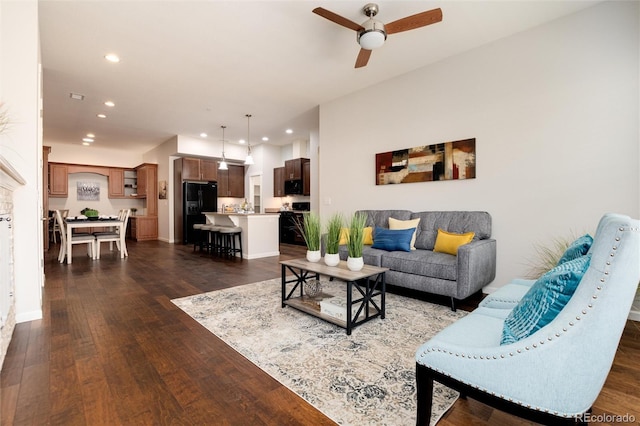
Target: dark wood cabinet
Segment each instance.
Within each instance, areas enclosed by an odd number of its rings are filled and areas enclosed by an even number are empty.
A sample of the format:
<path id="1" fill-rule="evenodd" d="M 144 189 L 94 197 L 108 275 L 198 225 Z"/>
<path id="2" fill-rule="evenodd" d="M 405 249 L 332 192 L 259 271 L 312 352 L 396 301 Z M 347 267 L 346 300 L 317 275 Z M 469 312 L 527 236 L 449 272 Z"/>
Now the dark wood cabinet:
<path id="1" fill-rule="evenodd" d="M 303 195 L 308 196 L 309 196 L 311 192 L 310 177 L 310 162 L 308 161 L 304 163 L 303 164 Z"/>
<path id="2" fill-rule="evenodd" d="M 200 159 L 200 167 L 201 179 L 205 181 L 216 181 L 218 178 L 217 174 L 218 170 L 218 164 L 216 160 Z"/>
<path id="3" fill-rule="evenodd" d="M 274 197 L 281 197 L 285 196 L 284 191 L 285 171 L 285 167 L 281 167 L 277 168 L 274 168 Z"/>
<path id="4" fill-rule="evenodd" d="M 183 157 L 182 159 L 181 176 L 182 180 L 211 181 L 216 181 L 218 178 L 218 165 L 216 160 Z"/>
<path id="5" fill-rule="evenodd" d="M 218 170 L 218 197 L 222 197 L 245 198 L 244 172 L 244 166 L 238 165 L 232 165 L 228 165 L 228 170 Z"/>
<path id="6" fill-rule="evenodd" d="M 298 159 L 285 160 L 285 180 L 301 180 L 303 177 L 303 165 L 307 162 L 309 162 L 309 159 L 303 158 L 296 158 Z"/>
<path id="7" fill-rule="evenodd" d="M 68 197 L 68 166 L 65 164 L 59 164 L 49 163 L 49 197 L 59 197 L 64 198 Z"/>

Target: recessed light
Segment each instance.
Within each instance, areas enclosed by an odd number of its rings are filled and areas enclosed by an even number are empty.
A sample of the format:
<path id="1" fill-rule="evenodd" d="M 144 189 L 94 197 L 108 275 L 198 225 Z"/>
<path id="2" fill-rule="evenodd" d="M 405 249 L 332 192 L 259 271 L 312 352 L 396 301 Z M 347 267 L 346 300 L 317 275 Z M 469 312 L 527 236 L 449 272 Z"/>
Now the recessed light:
<path id="1" fill-rule="evenodd" d="M 97 117 L 103 119 L 107 117 L 105 114 L 97 114 Z"/>
<path id="2" fill-rule="evenodd" d="M 111 101 L 107 101 L 103 104 L 106 105 L 108 107 L 114 107 L 115 105 L 115 103 Z"/>
<path id="3" fill-rule="evenodd" d="M 262 141 L 266 141 L 265 142 L 269 140 L 269 138 L 265 136 L 266 137 L 262 137 Z"/>
<path id="4" fill-rule="evenodd" d="M 95 134 L 91 133 L 87 133 L 86 137 L 91 138 L 95 138 Z"/>
<path id="5" fill-rule="evenodd" d="M 83 142 L 82 145 L 86 146 L 90 146 L 91 144 L 87 142 Z"/>
<path id="6" fill-rule="evenodd" d="M 70 98 L 71 98 L 75 100 L 84 100 L 84 95 L 75 93 L 70 93 Z"/>
<path id="7" fill-rule="evenodd" d="M 94 140 L 93 138 L 92 138 L 86 137 L 82 139 L 83 141 L 84 142 L 90 143 L 95 141 Z"/>
<path id="8" fill-rule="evenodd" d="M 293 130 L 291 129 L 286 129 L 285 133 L 286 132 L 288 134 L 292 134 L 293 132 Z"/>
<path id="9" fill-rule="evenodd" d="M 247 142 L 243 139 L 241 139 L 237 142 L 240 144 L 244 144 Z"/>
<path id="10" fill-rule="evenodd" d="M 120 60 L 120 58 L 115 54 L 107 54 L 106 56 L 105 54 L 105 59 L 109 61 L 114 63 L 118 63 Z"/>
<path id="11" fill-rule="evenodd" d="M 207 133 L 203 133 L 205 132 L 201 133 L 200 132 L 200 137 L 205 138 L 208 136 Z"/>

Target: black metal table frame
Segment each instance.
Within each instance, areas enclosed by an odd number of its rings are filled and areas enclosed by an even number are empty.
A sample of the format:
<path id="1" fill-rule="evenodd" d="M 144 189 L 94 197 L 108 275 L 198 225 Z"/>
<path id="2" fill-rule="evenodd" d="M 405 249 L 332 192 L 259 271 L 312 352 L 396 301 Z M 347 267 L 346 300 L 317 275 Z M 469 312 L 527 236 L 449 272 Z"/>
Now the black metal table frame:
<path id="1" fill-rule="evenodd" d="M 346 334 L 350 335 L 353 328 L 372 319 L 379 317 L 385 319 L 386 292 L 385 273 L 384 271 L 356 281 L 346 280 L 347 305 L 346 320 Z M 292 297 L 295 291 L 299 288 L 301 298 L 303 295 L 303 285 L 307 279 L 319 279 L 321 274 L 304 269 L 282 264 L 282 309 L 286 306 L 296 307 L 284 303 Z M 353 300 L 352 291 L 354 287 L 362 297 Z M 287 269 L 296 277 L 287 281 Z M 287 284 L 296 283 L 287 295 Z M 370 305 L 377 310 L 374 314 L 370 314 Z M 360 304 L 354 316 L 353 311 L 352 307 Z M 364 318 L 357 320 L 364 309 L 365 313 Z M 380 296 L 379 306 L 373 298 Z M 332 279 L 337 277 L 328 276 Z"/>

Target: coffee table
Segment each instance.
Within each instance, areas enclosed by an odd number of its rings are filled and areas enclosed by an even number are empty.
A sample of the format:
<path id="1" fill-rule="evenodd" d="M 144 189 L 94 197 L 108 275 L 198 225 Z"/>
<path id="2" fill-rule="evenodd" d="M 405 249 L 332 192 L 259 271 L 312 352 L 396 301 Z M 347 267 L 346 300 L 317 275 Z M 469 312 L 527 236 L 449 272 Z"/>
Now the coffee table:
<path id="1" fill-rule="evenodd" d="M 280 262 L 282 271 L 282 308 L 289 306 L 311 315 L 345 328 L 347 335 L 350 335 L 353 328 L 376 317 L 385 318 L 385 272 L 389 269 L 365 265 L 362 270 L 355 272 L 348 269 L 345 261 L 341 261 L 338 266 L 328 266 L 320 262 L 310 262 L 305 259 L 294 259 Z M 304 294 L 303 287 L 307 280 L 315 279 L 319 280 L 321 275 L 334 279 L 344 281 L 345 310 L 344 319 L 322 311 L 321 304 L 323 300 L 328 304 L 328 299 L 337 296 L 324 293 L 313 297 Z M 287 277 L 287 272 L 291 273 L 293 277 Z"/>

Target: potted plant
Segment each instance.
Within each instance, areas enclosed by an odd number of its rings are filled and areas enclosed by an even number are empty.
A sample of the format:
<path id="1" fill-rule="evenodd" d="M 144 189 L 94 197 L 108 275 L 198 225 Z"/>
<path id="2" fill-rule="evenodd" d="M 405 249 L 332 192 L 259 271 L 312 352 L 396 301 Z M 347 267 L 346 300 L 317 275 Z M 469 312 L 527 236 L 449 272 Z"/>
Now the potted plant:
<path id="1" fill-rule="evenodd" d="M 327 225 L 326 252 L 324 258 L 325 264 L 329 266 L 336 266 L 340 263 L 339 253 L 338 255 L 340 239 L 343 223 L 343 216 L 339 213 L 335 213 L 328 219 Z"/>
<path id="2" fill-rule="evenodd" d="M 349 224 L 349 231 L 347 244 L 348 250 L 347 268 L 353 271 L 358 271 L 362 269 L 364 265 L 362 254 L 363 248 L 364 228 L 366 223 L 367 217 L 366 213 L 359 212 L 353 215 Z"/>
<path id="3" fill-rule="evenodd" d="M 316 262 L 320 260 L 321 256 L 320 248 L 321 230 L 321 224 L 319 216 L 313 212 L 307 212 L 303 214 L 302 220 L 296 217 L 295 223 L 307 246 L 307 260 L 311 262 Z"/>

